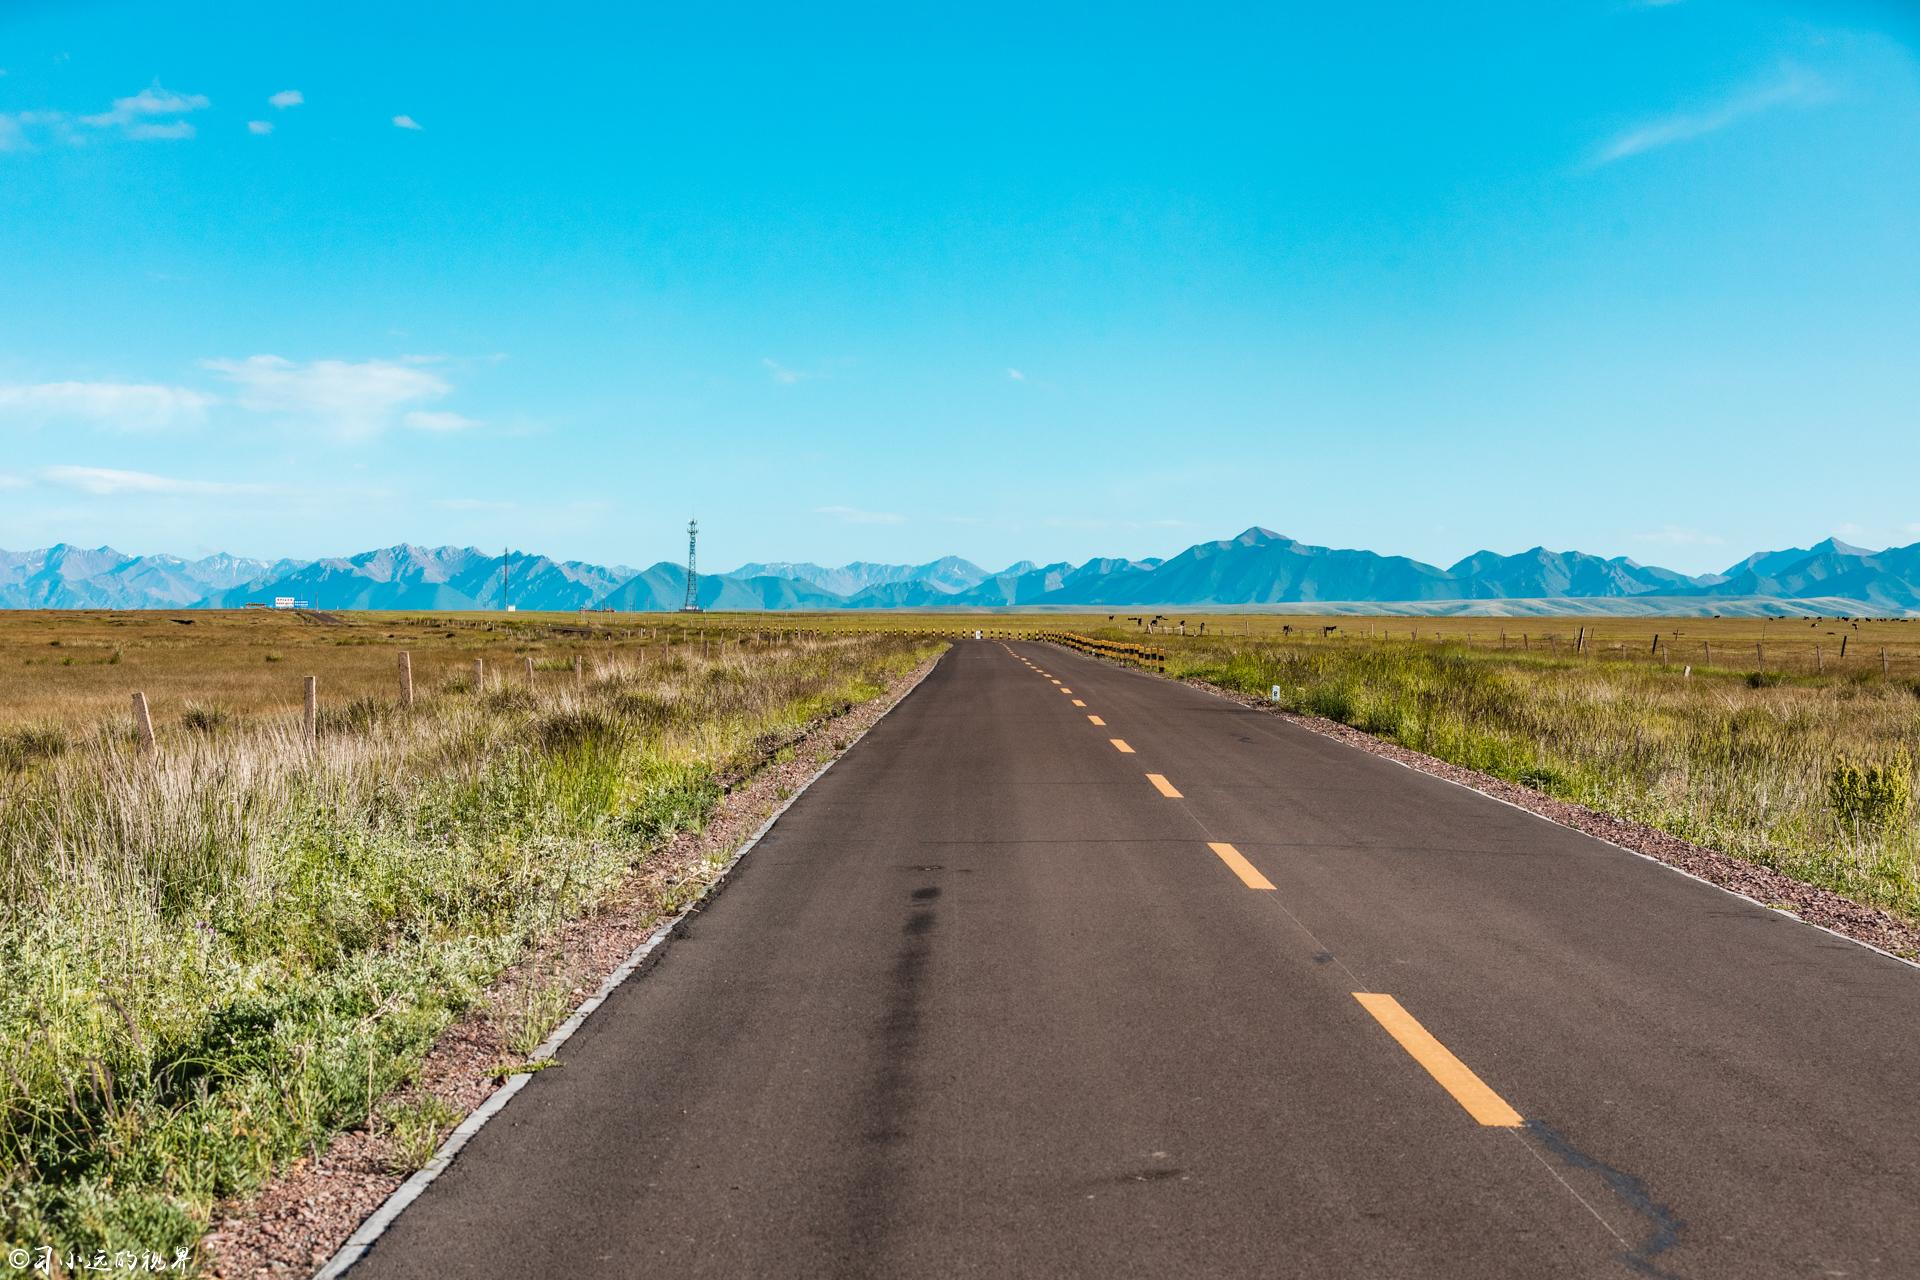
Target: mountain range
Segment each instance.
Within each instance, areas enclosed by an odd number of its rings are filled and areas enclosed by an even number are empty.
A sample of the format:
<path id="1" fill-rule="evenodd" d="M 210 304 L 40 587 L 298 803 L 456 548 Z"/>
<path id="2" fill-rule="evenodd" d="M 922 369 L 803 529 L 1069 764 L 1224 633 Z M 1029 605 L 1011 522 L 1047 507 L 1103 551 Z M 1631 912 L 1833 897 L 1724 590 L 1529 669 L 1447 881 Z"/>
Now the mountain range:
<path id="1" fill-rule="evenodd" d="M 1309 545 L 1256 526 L 1231 539 L 1199 543 L 1166 560 L 1099 558 L 1080 564 L 1019 562 L 995 573 L 951 555 L 925 564 L 853 563 L 836 567 L 786 562 L 753 563 L 698 579 L 697 602 L 709 610 L 780 610 L 969 608 L 1298 607 L 1344 610 L 1365 604 L 1404 612 L 1489 613 L 1558 612 L 1920 614 L 1920 544 L 1872 552 L 1831 538 L 1809 547 L 1754 553 L 1718 574 L 1688 575 L 1624 558 L 1536 548 L 1508 556 L 1482 550 L 1445 569 L 1404 557 Z M 59 545 L 37 551 L 0 552 L 0 608 L 233 608 L 290 596 L 322 609 L 450 610 L 610 608 L 625 611 L 675 610 L 685 601 L 685 567 L 664 561 L 642 570 L 519 553 L 492 555 L 473 548 L 396 546 L 315 561 L 249 559 L 222 554 L 195 560 Z"/>

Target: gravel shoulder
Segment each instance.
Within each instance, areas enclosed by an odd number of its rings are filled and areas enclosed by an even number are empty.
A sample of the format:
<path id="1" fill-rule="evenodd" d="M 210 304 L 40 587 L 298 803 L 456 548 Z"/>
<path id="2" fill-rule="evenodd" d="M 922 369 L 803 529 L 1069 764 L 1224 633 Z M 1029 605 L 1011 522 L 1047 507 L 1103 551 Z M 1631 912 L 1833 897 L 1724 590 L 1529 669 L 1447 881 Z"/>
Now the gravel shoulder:
<path id="1" fill-rule="evenodd" d="M 1779 872 L 1679 838 L 1657 829 L 1573 803 L 1376 738 L 1360 729 L 1323 718 L 1282 711 L 1256 697 L 1240 694 L 1195 678 L 1185 678 L 1183 683 L 1407 766 L 1453 782 L 1565 826 L 1661 862 L 1774 909 L 1910 961 L 1920 961 L 1920 926 Z"/>
<path id="2" fill-rule="evenodd" d="M 711 887 L 730 858 L 794 792 L 906 695 L 940 660 L 936 656 L 901 677 L 879 696 L 811 726 L 770 749 L 760 768 L 731 787 L 702 831 L 682 833 L 659 848 L 595 913 L 563 925 L 498 980 L 478 1006 L 442 1033 L 410 1084 L 381 1102 L 384 1107 L 438 1099 L 454 1117 L 464 1118 L 491 1095 L 503 1078 L 498 1069 L 521 1058 L 507 1046 L 517 1017 L 534 993 L 564 986 L 569 1010 L 593 993 L 656 928 Z M 392 1135 L 374 1124 L 341 1133 L 322 1151 L 294 1163 L 245 1201 L 222 1205 L 202 1246 L 202 1272 L 225 1279 L 311 1275 L 412 1172 Z"/>

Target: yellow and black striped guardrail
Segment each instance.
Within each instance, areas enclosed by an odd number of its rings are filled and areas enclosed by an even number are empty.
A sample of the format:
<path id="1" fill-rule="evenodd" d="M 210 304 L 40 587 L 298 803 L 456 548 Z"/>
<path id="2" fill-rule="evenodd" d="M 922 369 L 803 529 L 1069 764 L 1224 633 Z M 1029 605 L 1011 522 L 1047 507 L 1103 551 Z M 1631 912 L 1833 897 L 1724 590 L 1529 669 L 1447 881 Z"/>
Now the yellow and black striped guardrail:
<path id="1" fill-rule="evenodd" d="M 1073 633 L 1038 632 L 1032 638 L 1045 642 L 1054 643 L 1081 653 L 1165 673 L 1166 655 L 1164 651 L 1128 642 L 1105 641 Z"/>

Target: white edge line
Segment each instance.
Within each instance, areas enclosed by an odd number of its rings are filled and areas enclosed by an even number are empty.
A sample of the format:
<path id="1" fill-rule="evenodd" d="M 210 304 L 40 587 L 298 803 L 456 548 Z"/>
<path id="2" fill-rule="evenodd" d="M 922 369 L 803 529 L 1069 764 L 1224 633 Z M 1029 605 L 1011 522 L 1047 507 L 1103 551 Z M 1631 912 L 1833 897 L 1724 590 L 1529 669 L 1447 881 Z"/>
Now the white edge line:
<path id="1" fill-rule="evenodd" d="M 1920 963 L 1808 919 L 1792 911 L 1777 907 L 1720 884 L 1654 856 L 1525 807 L 1469 784 L 1428 770 L 1394 757 L 1368 751 L 1364 747 L 1329 734 L 1323 734 L 1278 715 L 1278 709 L 1264 704 L 1249 705 L 1227 691 L 1204 685 L 1189 684 L 1185 680 L 1108 663 L 1113 669 L 1161 679 L 1185 687 L 1197 689 L 1241 706 L 1250 711 L 1275 715 L 1280 721 L 1322 740 L 1329 741 L 1373 758 L 1390 762 L 1410 771 L 1449 784 L 1547 823 L 1623 852 L 1797 923 L 1815 929 L 1911 968 L 1920 969 Z M 1389 746 L 1398 746 L 1379 739 L 1375 739 Z M 1452 768 L 1465 768 L 1465 766 L 1448 765 Z M 1449 763 L 1434 757 L 1440 764 Z M 1734 857 L 1721 852 L 1722 857 Z M 1613 816 L 1601 813 L 1602 818 Z M 1708 848 L 1707 852 L 1720 853 Z"/>
<path id="2" fill-rule="evenodd" d="M 532 1079 L 533 1071 L 511 1075 L 454 1129 L 430 1160 L 391 1193 L 317 1272 L 311 1280 L 336 1280 L 357 1264 L 392 1224 L 446 1170 L 468 1141 Z M 736 867 L 799 798 L 867 735 L 873 725 L 867 726 L 793 792 L 738 849 L 692 902 L 653 930 L 603 983 L 527 1057 L 533 1063 L 549 1059 L 611 994 L 648 961 L 686 919 L 703 908 L 727 883 Z M 937 656 L 931 665 L 873 721 L 877 724 L 906 700 L 942 661 L 950 649 Z"/>

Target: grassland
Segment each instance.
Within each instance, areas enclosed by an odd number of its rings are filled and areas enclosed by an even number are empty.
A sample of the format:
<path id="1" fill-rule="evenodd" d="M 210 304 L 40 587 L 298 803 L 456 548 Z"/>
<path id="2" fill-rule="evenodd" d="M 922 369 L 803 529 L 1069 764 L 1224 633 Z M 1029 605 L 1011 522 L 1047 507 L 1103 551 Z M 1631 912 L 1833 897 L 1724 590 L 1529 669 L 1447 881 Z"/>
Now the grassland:
<path id="1" fill-rule="evenodd" d="M 447 1119 L 374 1111 L 440 1032 L 537 938 L 599 902 L 673 832 L 703 823 L 730 777 L 752 770 L 776 738 L 879 689 L 939 646 L 927 637 L 841 634 L 795 637 L 779 628 L 553 618 L 352 617 L 335 622 L 282 615 L 23 615 L 0 615 L 0 1247 L 171 1251 L 193 1246 L 216 1200 L 248 1191 L 284 1162 L 360 1122 L 388 1125 L 423 1158 Z M 143 756 L 132 739 L 126 707 L 134 689 L 150 697 L 159 750 Z M 315 674 L 322 701 L 317 743 L 303 734 L 301 680 Z M 398 651 L 411 653 L 418 703 L 399 705 Z"/>
<path id="2" fill-rule="evenodd" d="M 1420 751 L 1660 828 L 1920 921 L 1911 774 L 1920 746 L 1920 623 L 1799 619 L 1425 619 L 1186 614 L 1159 621 L 1135 615 L 710 615 L 704 618 L 348 615 L 336 622 L 277 614 L 0 614 L 0 1234 L 9 1243 L 168 1250 L 196 1239 L 210 1205 L 369 1116 L 424 1157 L 447 1118 L 375 1111 L 436 1035 L 542 932 L 589 910 L 673 831 L 705 820 L 726 776 L 750 768 L 769 738 L 876 689 L 959 629 L 1013 635 L 1046 629 L 1142 640 L 1167 650 L 1170 671 L 1342 722 Z M 159 751 L 143 758 L 132 741 L 127 699 L 137 689 L 151 701 Z M 301 678 L 313 674 L 322 695 L 319 743 L 303 739 Z M 396 656 L 411 653 L 418 706 L 397 705 Z"/>

